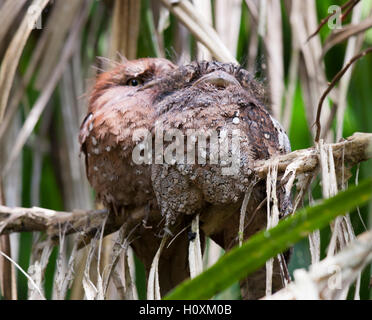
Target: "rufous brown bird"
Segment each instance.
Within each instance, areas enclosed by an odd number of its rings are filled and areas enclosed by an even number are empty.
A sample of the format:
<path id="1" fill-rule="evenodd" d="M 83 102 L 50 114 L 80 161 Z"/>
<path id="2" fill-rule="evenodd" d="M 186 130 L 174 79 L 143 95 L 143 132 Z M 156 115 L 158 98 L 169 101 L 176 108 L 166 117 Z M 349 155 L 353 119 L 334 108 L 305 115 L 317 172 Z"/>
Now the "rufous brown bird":
<path id="1" fill-rule="evenodd" d="M 266 196 L 265 182 L 258 180 L 254 173 L 254 161 L 290 152 L 289 140 L 280 124 L 270 115 L 265 106 L 265 95 L 263 89 L 250 73 L 235 64 L 214 62 L 196 62 L 177 68 L 165 59 L 142 59 L 127 62 L 111 71 L 100 75 L 90 96 L 88 114 L 82 125 L 80 140 L 86 158 L 87 176 L 98 196 L 116 216 L 123 216 L 136 222 L 143 220 L 136 228 L 136 237 L 132 244 L 135 252 L 144 263 L 147 273 L 161 240 L 161 228 L 173 236 L 172 243 L 163 250 L 159 264 L 160 287 L 163 295 L 188 276 L 187 250 L 188 242 L 186 228 L 195 214 L 200 214 L 202 232 L 212 238 L 225 249 L 229 250 L 238 243 L 240 210 L 245 193 L 252 188 L 247 210 L 244 233 L 245 239 L 266 226 L 266 207 L 258 208 Z M 241 282 L 243 298 L 253 299 L 265 296 L 265 267 Z M 290 210 L 291 204 L 288 196 L 280 186 L 278 193 L 280 211 L 283 216 Z M 273 290 L 277 290 L 283 286 L 278 263 L 274 263 Z"/>
<path id="2" fill-rule="evenodd" d="M 160 78 L 176 68 L 170 61 L 164 59 L 150 58 L 127 61 L 118 65 L 112 70 L 99 74 L 89 97 L 88 113 L 81 126 L 79 139 L 81 144 L 81 149 L 85 156 L 86 172 L 89 181 L 96 193 L 96 197 L 110 210 L 110 218 L 115 220 L 108 232 L 116 231 L 124 222 L 128 224 L 127 230 L 131 237 L 131 244 L 136 254 L 144 264 L 148 276 L 154 256 L 161 242 L 163 231 L 161 223 L 163 219 L 158 208 L 151 180 L 151 167 L 147 165 L 135 165 L 132 160 L 132 151 L 139 141 L 133 141 L 133 132 L 139 128 L 151 130 L 156 116 L 153 101 L 159 93 L 156 87 L 138 91 L 147 83 Z M 170 247 L 164 250 L 159 263 L 159 269 L 168 271 L 160 273 L 161 292 L 164 294 L 189 276 L 187 260 L 187 251 L 188 243 L 186 234 L 181 234 Z M 178 227 L 183 229 L 185 222 Z"/>

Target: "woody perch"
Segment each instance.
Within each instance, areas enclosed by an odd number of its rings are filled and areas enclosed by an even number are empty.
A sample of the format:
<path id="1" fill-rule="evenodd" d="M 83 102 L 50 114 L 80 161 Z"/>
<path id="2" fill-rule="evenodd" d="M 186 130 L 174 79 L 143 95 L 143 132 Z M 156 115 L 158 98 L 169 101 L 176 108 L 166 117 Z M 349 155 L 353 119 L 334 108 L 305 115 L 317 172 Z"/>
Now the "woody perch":
<path id="1" fill-rule="evenodd" d="M 261 85 L 245 70 L 236 64 L 213 62 L 196 62 L 179 67 L 164 59 L 149 58 L 125 62 L 116 66 L 113 70 L 99 74 L 90 96 L 88 112 L 81 126 L 80 138 L 81 148 L 85 156 L 87 176 L 99 199 L 108 209 L 114 226 L 105 232 L 113 232 L 124 223 L 128 224 L 127 232 L 135 253 L 144 264 L 147 274 L 164 235 L 168 236 L 169 240 L 162 251 L 159 262 L 159 277 L 161 293 L 165 294 L 180 282 L 189 277 L 188 256 L 188 244 L 193 238 L 190 234 L 190 222 L 199 213 L 202 245 L 206 234 L 225 249 L 229 250 L 238 244 L 240 212 L 246 192 L 250 194 L 245 217 L 244 240 L 260 230 L 266 228 L 267 216 L 265 201 L 266 197 L 266 182 L 258 180 L 253 170 L 255 161 L 290 152 L 290 144 L 287 136 L 280 124 L 271 116 L 265 104 L 265 95 Z M 263 267 L 240 282 L 243 299 L 256 299 L 265 295 L 266 271 Z M 291 211 L 291 198 L 279 184 L 277 188 L 280 216 L 284 216 Z M 275 258 L 272 286 L 274 291 L 283 287 L 283 267 Z"/>

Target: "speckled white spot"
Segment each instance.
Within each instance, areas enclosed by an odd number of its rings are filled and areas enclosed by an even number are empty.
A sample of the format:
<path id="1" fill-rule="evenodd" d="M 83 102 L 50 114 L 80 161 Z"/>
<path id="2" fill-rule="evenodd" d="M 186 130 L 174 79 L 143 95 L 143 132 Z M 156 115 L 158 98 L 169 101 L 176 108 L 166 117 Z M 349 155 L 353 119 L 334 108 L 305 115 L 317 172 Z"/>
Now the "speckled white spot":
<path id="1" fill-rule="evenodd" d="M 88 127 L 89 131 L 92 131 L 93 129 L 93 122 L 90 122 Z"/>
<path id="2" fill-rule="evenodd" d="M 110 152 L 111 148 L 112 147 L 108 146 L 104 149 L 108 152 Z"/>
<path id="3" fill-rule="evenodd" d="M 285 132 L 283 128 L 277 120 L 270 116 L 271 119 L 274 126 L 277 130 L 278 134 L 278 139 L 279 145 L 282 150 L 283 148 L 285 152 L 290 152 L 291 150 L 290 142 L 289 141 L 288 137 Z"/>
<path id="4" fill-rule="evenodd" d="M 97 141 L 95 137 L 92 137 L 92 142 L 93 146 L 96 146 L 97 145 Z"/>
<path id="5" fill-rule="evenodd" d="M 95 166 L 93 167 L 94 171 L 98 171 L 98 167 Z"/>
<path id="6" fill-rule="evenodd" d="M 93 151 L 97 156 L 99 153 L 100 153 L 98 148 L 94 148 Z"/>
<path id="7" fill-rule="evenodd" d="M 264 136 L 266 139 L 270 139 L 270 134 L 266 133 L 265 132 Z"/>
<path id="8" fill-rule="evenodd" d="M 233 118 L 233 122 L 232 120 L 233 124 L 235 124 L 236 125 L 240 123 L 240 119 L 237 117 Z"/>

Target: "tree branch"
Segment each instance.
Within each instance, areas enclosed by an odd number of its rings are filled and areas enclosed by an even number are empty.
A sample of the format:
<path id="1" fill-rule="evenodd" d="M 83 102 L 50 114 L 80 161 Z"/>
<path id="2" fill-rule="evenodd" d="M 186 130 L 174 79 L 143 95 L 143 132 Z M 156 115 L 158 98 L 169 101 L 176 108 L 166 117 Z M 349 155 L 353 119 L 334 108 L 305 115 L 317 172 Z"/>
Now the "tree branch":
<path id="1" fill-rule="evenodd" d="M 372 133 L 355 133 L 354 135 L 339 143 L 329 144 L 332 148 L 334 157 L 336 162 L 343 160 L 352 166 L 363 161 L 365 161 L 372 158 Z M 277 157 L 279 161 L 278 170 L 280 172 L 284 172 L 289 165 L 295 161 L 300 161 L 301 163 L 296 170 L 296 173 L 312 172 L 319 166 L 319 153 L 315 147 L 311 147 L 311 148 L 299 150 Z M 255 167 L 255 171 L 260 178 L 265 178 L 269 167 L 273 164 L 274 158 L 258 161 Z"/>
<path id="2" fill-rule="evenodd" d="M 107 214 L 107 210 L 94 210 L 88 211 L 80 210 L 76 210 L 72 212 L 64 212 L 35 207 L 31 208 L 24 208 L 16 207 L 12 208 L 0 205 L 0 234 L 7 234 L 15 232 L 20 232 L 43 231 L 53 236 L 59 234 L 59 230 L 63 227 L 66 234 L 75 233 L 81 231 L 85 231 L 94 228 L 98 228 Z"/>
<path id="3" fill-rule="evenodd" d="M 31 208 L 11 208 L 4 206 L 0 206 L 0 235 L 19 232 L 44 231 L 53 237 L 57 238 L 61 229 L 67 234 L 79 232 L 83 233 L 83 242 L 88 243 L 108 214 L 108 210 L 94 210 L 90 211 L 78 210 L 71 212 L 62 212 L 35 207 Z M 357 133 L 341 142 L 329 145 L 331 145 L 336 163 L 343 160 L 351 165 L 353 165 L 372 158 L 372 133 Z M 318 169 L 319 161 L 319 152 L 313 147 L 307 149 L 299 150 L 278 157 L 279 162 L 278 169 L 279 172 L 284 172 L 289 165 L 295 161 L 299 163 L 296 169 L 296 174 L 308 172 L 313 172 Z M 146 214 L 145 208 L 138 208 L 135 210 L 121 213 L 117 215 L 110 214 L 105 225 L 105 235 L 117 230 L 125 222 L 129 222 L 132 226 L 141 222 Z M 258 161 L 255 170 L 257 174 L 261 179 L 265 179 L 269 167 L 273 164 L 273 159 Z"/>

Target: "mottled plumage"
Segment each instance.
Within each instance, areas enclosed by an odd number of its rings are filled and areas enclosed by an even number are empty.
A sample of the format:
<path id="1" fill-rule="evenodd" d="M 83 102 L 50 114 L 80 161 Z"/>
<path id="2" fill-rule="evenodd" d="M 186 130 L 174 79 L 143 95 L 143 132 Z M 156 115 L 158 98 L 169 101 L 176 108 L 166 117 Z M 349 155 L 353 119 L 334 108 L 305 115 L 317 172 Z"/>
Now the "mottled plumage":
<path id="1" fill-rule="evenodd" d="M 187 134 L 187 130 L 193 129 L 198 130 L 202 129 L 219 131 L 224 130 L 231 132 L 235 130 L 240 130 L 240 173 L 232 176 L 221 174 L 222 163 L 215 165 L 182 164 L 171 167 L 162 165 L 153 165 L 153 182 L 155 191 L 163 213 L 168 215 L 171 219 L 180 214 L 184 213 L 189 214 L 197 212 L 202 212 L 204 207 L 212 204 L 217 205 L 230 204 L 241 200 L 253 177 L 254 161 L 260 159 L 267 159 L 277 154 L 283 154 L 290 151 L 289 141 L 284 131 L 278 122 L 272 118 L 263 103 L 264 96 L 262 88 L 247 71 L 234 64 L 211 62 L 195 62 L 177 70 L 157 84 L 160 94 L 155 99 L 157 125 L 165 131 L 176 128 Z"/>
<path id="2" fill-rule="evenodd" d="M 108 206 L 112 206 L 115 210 L 123 206 L 137 206 L 145 204 L 153 198 L 149 166 L 134 167 L 131 158 L 131 152 L 136 143 L 132 139 L 133 130 L 137 128 L 144 128 L 151 129 L 155 118 L 153 100 L 157 93 L 154 87 L 138 92 L 138 87 L 152 80 L 159 78 L 176 67 L 166 59 L 140 59 L 138 60 L 130 61 L 118 66 L 114 70 L 100 74 L 90 95 L 88 114 L 81 125 L 80 140 L 81 146 L 86 158 L 86 169 L 88 178 L 98 197 Z M 134 80 L 138 82 L 137 87 L 130 83 Z"/>
<path id="3" fill-rule="evenodd" d="M 227 250 L 237 244 L 240 208 L 245 193 L 255 180 L 253 169 L 255 161 L 291 151 L 289 141 L 279 122 L 273 119 L 265 107 L 265 96 L 261 85 L 253 79 L 252 75 L 237 65 L 217 62 L 197 62 L 178 68 L 165 59 L 142 59 L 128 62 L 110 72 L 100 75 L 90 96 L 88 114 L 82 125 L 80 139 L 86 158 L 87 176 L 98 196 L 112 211 L 119 215 L 124 211 L 134 218 L 139 211 L 146 212 L 146 220 L 136 231 L 138 236 L 132 245 L 148 271 L 160 241 L 159 230 L 165 226 L 174 236 L 188 225 L 195 214 L 200 213 L 201 231 L 211 237 Z M 152 133 L 153 141 L 158 128 L 167 131 L 177 129 L 187 136 L 188 130 L 213 130 L 217 132 L 239 130 L 240 140 L 240 165 L 236 174 L 224 175 L 222 169 L 229 166 L 220 159 L 211 164 L 207 154 L 205 165 L 198 162 L 200 154 L 196 154 L 196 163 L 155 163 L 138 165 L 132 162 L 132 151 L 141 141 L 132 137 L 137 129 L 146 129 Z M 160 279 L 163 294 L 188 276 L 187 255 L 187 232 L 181 232 L 171 246 L 162 253 L 160 264 Z M 265 181 L 255 184 L 247 209 L 245 239 L 266 226 L 266 211 L 263 207 L 253 215 L 257 207 L 265 198 Z M 242 282 L 243 298 L 257 298 L 264 295 L 265 281 L 264 268 Z M 283 190 L 279 188 L 280 213 L 285 214 L 290 209 L 290 199 L 285 199 Z M 275 291 L 282 286 L 278 265 L 275 265 L 273 285 Z M 208 139 L 206 152 L 213 147 Z M 130 83 L 131 79 L 139 79 L 139 83 Z M 164 142 L 165 149 L 172 142 Z"/>

